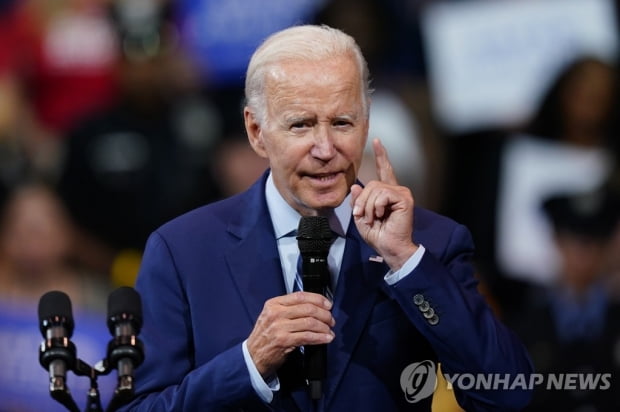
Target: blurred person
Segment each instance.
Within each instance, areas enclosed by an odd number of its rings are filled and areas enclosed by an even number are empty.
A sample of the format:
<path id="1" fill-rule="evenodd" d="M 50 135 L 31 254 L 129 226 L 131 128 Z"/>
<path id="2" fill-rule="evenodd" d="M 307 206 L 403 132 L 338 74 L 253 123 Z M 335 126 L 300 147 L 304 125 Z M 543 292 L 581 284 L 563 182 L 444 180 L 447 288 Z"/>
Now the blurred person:
<path id="1" fill-rule="evenodd" d="M 27 86 L 39 120 L 43 127 L 59 137 L 82 118 L 106 107 L 114 98 L 116 91 L 115 70 L 119 55 L 119 51 L 114 29 L 107 16 L 107 5 L 111 0 L 64 0 L 51 3 L 44 0 L 27 0 L 25 4 L 34 38 L 31 46 Z"/>
<path id="2" fill-rule="evenodd" d="M 24 299 L 35 300 L 48 290 L 55 288 L 65 290 L 70 296 L 75 296 L 79 305 L 89 306 L 93 309 L 99 310 L 104 308 L 105 289 L 101 290 L 102 284 L 96 283 L 95 279 L 83 273 L 71 265 L 72 255 L 72 225 L 64 206 L 52 188 L 43 183 L 34 182 L 18 186 L 14 190 L 4 206 L 1 224 L 0 258 L 1 294 L 5 302 Z"/>
<path id="3" fill-rule="evenodd" d="M 575 373 L 610 374 L 609 389 L 548 390 L 538 387 L 531 405 L 525 410 L 532 411 L 560 410 L 565 411 L 617 411 L 620 407 L 620 396 L 616 388 L 619 383 L 620 369 L 620 327 L 617 322 L 620 312 L 620 302 L 611 294 L 607 285 L 609 280 L 609 257 L 615 252 L 612 248 L 612 238 L 618 231 L 618 222 L 620 215 L 620 205 L 616 194 L 606 188 L 584 193 L 558 193 L 544 200 L 542 209 L 552 222 L 553 238 L 559 252 L 561 264 L 554 282 L 546 287 L 532 284 L 528 297 L 514 322 L 514 327 L 527 346 L 532 356 L 537 372 L 544 374 Z"/>
<path id="4" fill-rule="evenodd" d="M 25 27 L 24 8 L 20 2 L 11 1 L 3 5 L 0 9 L 0 196 L 3 200 L 12 186 L 22 178 L 26 170 L 36 169 L 40 172 L 48 172 L 52 167 L 52 158 L 56 159 L 56 145 L 41 137 L 40 128 L 36 120 L 33 106 L 24 87 L 24 74 L 29 72 L 26 67 L 28 60 L 25 55 L 31 40 L 32 33 Z"/>
<path id="5" fill-rule="evenodd" d="M 67 410 L 49 396 L 49 374 L 39 363 L 38 347 L 43 339 L 38 327 L 37 306 L 41 296 L 50 290 L 62 290 L 72 299 L 76 330 L 74 341 L 78 349 L 78 357 L 92 364 L 105 357 L 106 345 L 111 338 L 105 325 L 105 301 L 110 286 L 91 273 L 82 271 L 71 264 L 72 244 L 72 234 L 71 223 L 61 201 L 51 187 L 42 182 L 29 182 L 15 188 L 4 205 L 0 222 L 0 364 L 0 408 L 3 412 L 58 411 Z M 79 406 L 85 403 L 89 379 L 69 376 L 68 383 Z M 109 378 L 101 378 L 102 399 L 109 398 L 115 382 Z"/>
<path id="6" fill-rule="evenodd" d="M 237 135 L 222 139 L 214 152 L 213 159 L 213 174 L 217 179 L 220 196 L 227 197 L 240 193 L 248 189 L 264 172 L 268 165 L 267 160 L 257 155 L 245 137 Z"/>
<path id="7" fill-rule="evenodd" d="M 533 116 L 518 128 L 480 130 L 446 140 L 447 192 L 441 209 L 449 216 L 466 224 L 471 231 L 477 246 L 476 264 L 483 280 L 488 286 L 506 316 L 518 315 L 527 283 L 550 284 L 558 272 L 559 259 L 552 233 L 551 223 L 539 206 L 543 198 L 559 190 L 579 192 L 595 188 L 608 178 L 617 165 L 617 123 L 615 113 L 617 109 L 617 76 L 615 64 L 588 56 L 579 56 L 560 67 L 547 88 L 540 92 L 541 97 Z"/>
<path id="8" fill-rule="evenodd" d="M 128 273 L 136 266 L 149 233 L 166 220 L 216 197 L 215 185 L 210 182 L 209 156 L 213 145 L 219 139 L 222 126 L 219 114 L 194 83 L 191 68 L 176 41 L 175 29 L 170 20 L 170 9 L 155 2 L 140 3 L 143 7 L 136 3 L 118 1 L 111 5 L 111 14 L 122 43 L 123 57 L 119 67 L 120 89 L 118 99 L 106 110 L 83 121 L 71 131 L 66 142 L 65 158 L 59 180 L 59 190 L 79 228 L 85 249 L 82 256 L 88 257 L 88 264 L 107 272 L 114 268 L 127 268 L 128 272 L 114 274 L 116 283 L 133 284 L 135 273 Z"/>
<path id="9" fill-rule="evenodd" d="M 21 131 L 20 112 L 23 108 L 23 102 L 17 89 L 18 87 L 15 80 L 11 74 L 4 73 L 0 75 L 0 204 L 2 204 L 7 196 L 11 186 L 17 181 L 27 167 L 28 160 L 25 152 L 25 148 L 19 138 Z"/>
<path id="10" fill-rule="evenodd" d="M 143 340 L 147 351 L 157 351 L 136 370 L 136 399 L 122 411 L 171 410 L 350 410 L 362 411 L 431 410 L 432 376 L 428 393 L 416 399 L 420 375 L 404 372 L 422 361 L 426 365 L 440 363 L 443 372 L 530 374 L 529 356 L 513 333 L 497 320 L 477 289 L 470 260 L 474 249 L 466 227 L 415 205 L 410 190 L 398 184 L 386 151 L 378 139 L 373 142 L 378 179 L 364 185 L 356 179 L 368 135 L 370 102 L 367 64 L 353 37 L 327 26 L 296 26 L 270 35 L 254 53 L 247 70 L 244 118 L 247 136 L 254 151 L 269 162 L 269 168 L 247 191 L 186 213 L 159 228 L 150 236 L 136 285 L 144 304 Z M 328 257 L 333 299 L 294 288 L 298 256 L 295 234 L 301 216 L 326 216 L 335 237 Z M 470 390 L 455 388 L 456 398 L 465 410 L 519 410 L 528 402 L 529 390 Z M 311 399 L 302 366 L 305 351 L 314 344 L 327 344 L 327 374 L 320 399 Z"/>
<path id="11" fill-rule="evenodd" d="M 552 237 L 551 223 L 538 206 L 543 198 L 556 191 L 577 192 L 593 190 L 607 180 L 617 161 L 613 146 L 617 129 L 613 119 L 617 87 L 616 69 L 614 65 L 595 58 L 581 57 L 566 65 L 543 97 L 538 110 L 528 125 L 520 131 L 510 134 L 500 150 L 496 207 L 496 258 L 500 272 L 513 279 L 538 282 L 542 284 L 553 282 L 559 267 L 559 255 Z"/>
<path id="12" fill-rule="evenodd" d="M 22 130 L 17 143 L 23 147 L 27 161 L 40 172 L 56 177 L 62 156 L 61 141 L 69 129 L 82 118 L 106 107 L 116 94 L 116 69 L 118 50 L 115 36 L 105 13 L 107 0 L 66 0 L 50 2 L 43 0 L 14 1 L 1 18 L 0 33 L 0 77 L 4 74 L 12 78 L 18 84 L 18 91 L 25 104 L 21 107 L 26 125 Z"/>
<path id="13" fill-rule="evenodd" d="M 611 245 L 612 252 L 610 254 L 609 272 L 610 272 L 608 287 L 611 296 L 615 299 L 620 301 L 620 229 L 612 236 Z M 616 163 L 609 180 L 609 190 L 615 193 L 620 193 L 620 164 Z"/>

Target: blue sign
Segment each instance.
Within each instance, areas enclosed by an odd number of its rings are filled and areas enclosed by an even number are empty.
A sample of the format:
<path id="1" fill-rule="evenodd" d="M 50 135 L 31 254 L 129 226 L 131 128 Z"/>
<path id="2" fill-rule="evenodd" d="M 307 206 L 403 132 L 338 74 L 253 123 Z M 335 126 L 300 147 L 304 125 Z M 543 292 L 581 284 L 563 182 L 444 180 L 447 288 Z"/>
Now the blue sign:
<path id="1" fill-rule="evenodd" d="M 8 304 L 0 301 L 0 366 L 0 411 L 41 412 L 64 412 L 68 410 L 49 395 L 49 373 L 39 364 L 39 348 L 43 338 L 39 329 L 36 303 L 32 304 Z M 112 338 L 107 328 L 105 313 L 87 313 L 74 308 L 75 329 L 71 341 L 76 345 L 78 358 L 92 366 L 105 357 L 107 345 Z M 77 376 L 71 372 L 67 372 L 67 384 L 76 403 L 82 411 L 86 405 L 87 393 L 90 386 L 89 377 Z M 98 378 L 98 382 L 102 405 L 104 411 L 113 395 L 117 377 L 116 369 L 109 374 Z"/>
<path id="2" fill-rule="evenodd" d="M 246 66 L 255 48 L 269 35 L 281 29 L 298 24 L 312 23 L 314 15 L 324 3 L 324 0 L 178 0 L 176 12 L 179 20 L 181 42 L 201 69 L 207 83 L 214 85 L 243 85 Z"/>

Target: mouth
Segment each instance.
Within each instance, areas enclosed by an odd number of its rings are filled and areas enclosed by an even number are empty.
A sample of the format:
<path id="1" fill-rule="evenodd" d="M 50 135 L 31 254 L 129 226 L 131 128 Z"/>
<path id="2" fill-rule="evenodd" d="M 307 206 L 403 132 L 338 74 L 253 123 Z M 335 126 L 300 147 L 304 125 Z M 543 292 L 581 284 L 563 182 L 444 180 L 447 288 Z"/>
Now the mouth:
<path id="1" fill-rule="evenodd" d="M 310 179 L 310 180 L 319 184 L 325 185 L 326 184 L 330 184 L 336 181 L 341 174 L 341 172 L 333 172 L 331 173 L 308 174 L 304 175 L 306 177 Z"/>
<path id="2" fill-rule="evenodd" d="M 346 175 L 344 171 L 338 171 L 336 172 L 314 173 L 306 173 L 301 176 L 303 182 L 300 188 L 301 196 L 304 200 L 306 207 L 314 210 L 318 210 L 326 208 L 335 208 L 340 204 L 346 195 Z"/>

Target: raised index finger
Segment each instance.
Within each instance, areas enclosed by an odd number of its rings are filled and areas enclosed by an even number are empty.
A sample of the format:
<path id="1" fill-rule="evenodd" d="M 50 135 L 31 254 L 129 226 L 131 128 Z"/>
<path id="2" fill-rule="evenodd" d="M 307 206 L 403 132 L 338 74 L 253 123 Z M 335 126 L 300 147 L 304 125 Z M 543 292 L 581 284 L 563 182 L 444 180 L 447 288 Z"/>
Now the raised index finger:
<path id="1" fill-rule="evenodd" d="M 397 185 L 398 183 L 392 166 L 390 162 L 385 148 L 379 139 L 373 139 L 373 148 L 375 155 L 375 161 L 377 174 L 379 181 L 390 184 Z"/>

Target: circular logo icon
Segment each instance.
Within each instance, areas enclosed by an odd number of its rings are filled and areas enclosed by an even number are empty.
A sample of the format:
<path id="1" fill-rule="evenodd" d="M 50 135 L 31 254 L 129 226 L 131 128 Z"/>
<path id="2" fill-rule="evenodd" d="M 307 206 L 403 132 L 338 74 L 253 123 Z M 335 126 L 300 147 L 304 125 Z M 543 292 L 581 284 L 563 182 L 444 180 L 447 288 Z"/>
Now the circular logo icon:
<path id="1" fill-rule="evenodd" d="M 437 383 L 436 370 L 434 362 L 430 360 L 424 360 L 424 361 L 413 363 L 407 366 L 402 372 L 400 378 L 401 389 L 403 390 L 406 400 L 410 403 L 416 403 L 432 395 L 436 388 Z"/>

